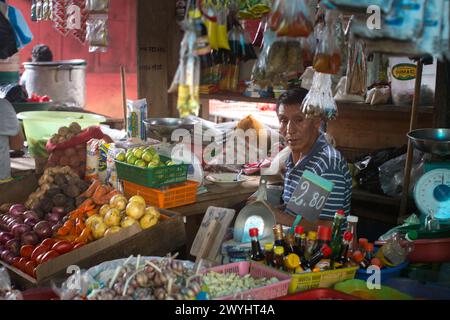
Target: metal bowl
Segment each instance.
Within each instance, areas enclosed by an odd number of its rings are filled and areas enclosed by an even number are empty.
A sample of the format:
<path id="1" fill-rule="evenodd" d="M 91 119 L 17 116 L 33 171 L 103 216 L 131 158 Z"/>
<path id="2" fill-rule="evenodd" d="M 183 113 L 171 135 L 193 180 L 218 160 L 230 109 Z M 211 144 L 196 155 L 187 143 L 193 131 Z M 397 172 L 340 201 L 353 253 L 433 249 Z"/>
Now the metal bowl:
<path id="1" fill-rule="evenodd" d="M 429 153 L 440 156 L 450 156 L 450 129 L 442 128 L 431 129 L 430 127 L 426 129 L 419 129 L 411 131 L 407 135 L 416 149 L 425 153 Z"/>
<path id="2" fill-rule="evenodd" d="M 185 129 L 192 133 L 196 121 L 191 120 L 187 119 L 173 118 L 152 118 L 144 120 L 145 127 L 146 125 L 147 136 L 154 139 L 161 140 L 165 139 L 170 140 L 173 132 L 178 129 Z"/>

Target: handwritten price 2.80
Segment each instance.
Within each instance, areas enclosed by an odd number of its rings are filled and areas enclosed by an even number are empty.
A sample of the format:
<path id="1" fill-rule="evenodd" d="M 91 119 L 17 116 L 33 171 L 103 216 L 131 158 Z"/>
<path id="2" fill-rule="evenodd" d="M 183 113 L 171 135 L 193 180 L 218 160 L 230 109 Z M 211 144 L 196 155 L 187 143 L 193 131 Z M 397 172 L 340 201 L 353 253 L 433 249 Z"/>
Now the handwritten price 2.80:
<path id="1" fill-rule="evenodd" d="M 308 181 L 304 181 L 301 185 L 300 187 L 303 192 L 298 196 L 297 197 L 293 196 L 291 200 L 293 202 L 298 206 L 306 206 L 307 201 L 308 203 L 307 197 L 310 186 L 310 184 Z M 312 198 L 309 202 L 309 207 L 319 210 L 322 208 L 325 203 L 326 197 L 317 192 L 314 192 Z"/>

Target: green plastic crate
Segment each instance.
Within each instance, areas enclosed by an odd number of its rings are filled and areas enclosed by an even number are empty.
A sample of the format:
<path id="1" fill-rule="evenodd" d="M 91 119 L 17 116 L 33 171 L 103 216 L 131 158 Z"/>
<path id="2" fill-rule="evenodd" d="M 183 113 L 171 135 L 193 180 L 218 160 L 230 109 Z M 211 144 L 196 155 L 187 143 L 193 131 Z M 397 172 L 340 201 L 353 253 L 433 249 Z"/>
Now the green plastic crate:
<path id="1" fill-rule="evenodd" d="M 160 188 L 168 185 L 185 182 L 187 180 L 188 164 L 181 164 L 151 168 L 143 168 L 139 167 L 115 160 L 118 178 L 121 180 L 125 180 L 136 184 L 152 188 Z M 169 158 L 162 156 L 159 157 L 164 163 L 170 160 Z"/>

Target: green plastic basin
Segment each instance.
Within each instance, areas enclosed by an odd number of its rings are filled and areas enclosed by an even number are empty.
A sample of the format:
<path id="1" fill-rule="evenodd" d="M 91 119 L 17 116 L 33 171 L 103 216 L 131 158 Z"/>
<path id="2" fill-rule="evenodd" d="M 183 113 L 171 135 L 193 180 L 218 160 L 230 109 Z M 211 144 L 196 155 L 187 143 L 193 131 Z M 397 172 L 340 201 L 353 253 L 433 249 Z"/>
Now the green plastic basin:
<path id="1" fill-rule="evenodd" d="M 63 126 L 68 126 L 73 122 L 78 122 L 82 129 L 99 124 L 106 121 L 105 117 L 98 115 L 85 113 L 54 111 L 30 111 L 17 114 L 18 119 L 22 120 L 28 144 L 30 154 L 34 157 L 39 157 L 44 158 L 48 156 L 45 147 L 48 140 L 53 134 L 57 133 L 58 129 Z"/>

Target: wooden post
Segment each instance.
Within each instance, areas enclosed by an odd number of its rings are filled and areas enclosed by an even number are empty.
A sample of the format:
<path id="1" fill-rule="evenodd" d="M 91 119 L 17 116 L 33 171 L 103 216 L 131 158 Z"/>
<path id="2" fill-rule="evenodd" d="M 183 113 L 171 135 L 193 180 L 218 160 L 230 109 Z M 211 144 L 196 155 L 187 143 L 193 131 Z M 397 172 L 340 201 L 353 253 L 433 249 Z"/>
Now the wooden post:
<path id="1" fill-rule="evenodd" d="M 407 208 L 408 202 L 410 179 L 411 172 L 413 159 L 414 149 L 410 139 L 408 139 L 407 156 L 405 168 L 403 187 L 400 208 L 399 221 L 405 216 Z M 418 106 L 420 102 L 420 95 L 423 65 L 422 61 L 419 59 L 417 63 L 417 68 L 414 94 L 411 113 L 410 125 L 409 132 L 415 129 L 417 125 Z"/>
<path id="2" fill-rule="evenodd" d="M 171 112 L 169 108 L 169 98 L 167 90 L 171 80 L 169 73 L 169 68 L 172 69 L 172 59 L 169 48 L 172 48 L 171 42 L 174 41 L 170 30 L 174 30 L 172 26 L 175 22 L 175 0 L 162 1 L 160 0 L 138 0 L 137 5 L 137 42 L 138 48 L 137 52 L 138 58 L 138 92 L 139 98 L 146 98 L 149 105 L 149 117 L 167 117 L 171 116 Z"/>

